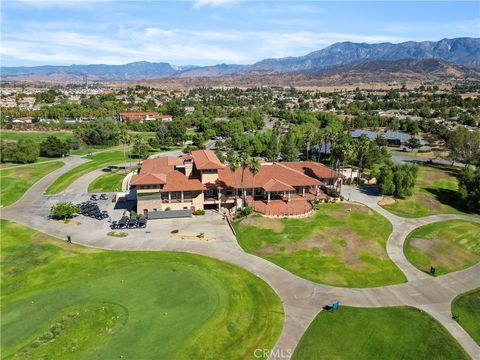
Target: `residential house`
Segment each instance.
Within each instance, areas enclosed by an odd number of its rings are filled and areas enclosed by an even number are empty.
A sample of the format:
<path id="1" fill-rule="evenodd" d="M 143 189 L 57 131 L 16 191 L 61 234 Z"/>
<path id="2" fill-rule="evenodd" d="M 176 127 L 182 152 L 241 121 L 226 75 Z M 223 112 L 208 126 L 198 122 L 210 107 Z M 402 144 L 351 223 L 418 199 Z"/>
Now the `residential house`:
<path id="1" fill-rule="evenodd" d="M 128 121 L 137 121 L 141 122 L 146 121 L 156 121 L 158 120 L 167 122 L 171 122 L 174 118 L 170 115 L 162 115 L 155 112 L 123 112 L 119 114 L 119 120 L 123 122 Z"/>
<path id="2" fill-rule="evenodd" d="M 12 123 L 27 124 L 28 124 L 32 123 L 34 118 L 32 117 L 20 117 L 13 119 Z"/>

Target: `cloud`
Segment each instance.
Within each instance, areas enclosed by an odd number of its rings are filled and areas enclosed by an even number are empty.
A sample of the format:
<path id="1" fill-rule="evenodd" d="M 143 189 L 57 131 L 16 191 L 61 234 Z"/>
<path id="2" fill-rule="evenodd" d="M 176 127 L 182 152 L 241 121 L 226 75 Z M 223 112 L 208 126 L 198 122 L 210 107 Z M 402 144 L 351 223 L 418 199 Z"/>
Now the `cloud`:
<path id="1" fill-rule="evenodd" d="M 168 62 L 178 65 L 192 64 L 209 65 L 223 62 L 244 64 L 251 63 L 265 58 L 303 55 L 309 52 L 320 49 L 335 42 L 345 40 L 364 42 L 397 41 L 404 40 L 395 37 L 341 33 L 318 33 L 303 31 L 288 32 L 248 31 L 193 31 L 182 29 L 170 29 L 151 27 L 136 29 L 121 27 L 116 33 L 107 35 L 87 34 L 76 31 L 63 31 L 56 29 L 41 30 L 34 27 L 25 26 L 23 33 L 5 38 L 2 44 L 2 58 L 14 59 L 19 62 L 30 61 L 52 64 L 89 64 L 94 63 L 117 64 L 136 61 Z"/>
<path id="2" fill-rule="evenodd" d="M 236 1 L 237 0 L 195 0 L 194 3 L 193 7 L 194 9 L 198 9 L 205 6 L 220 6 L 230 4 Z"/>

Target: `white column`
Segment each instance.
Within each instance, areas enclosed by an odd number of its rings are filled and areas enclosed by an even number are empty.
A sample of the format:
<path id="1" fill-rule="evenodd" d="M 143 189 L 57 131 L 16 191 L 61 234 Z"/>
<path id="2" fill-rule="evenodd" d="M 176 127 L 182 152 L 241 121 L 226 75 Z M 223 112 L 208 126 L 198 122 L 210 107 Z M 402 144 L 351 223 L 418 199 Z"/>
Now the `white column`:
<path id="1" fill-rule="evenodd" d="M 303 186 L 302 189 L 302 196 L 305 196 L 305 186 Z"/>
<path id="2" fill-rule="evenodd" d="M 288 192 L 288 202 L 290 202 L 291 198 L 291 192 Z"/>
<path id="3" fill-rule="evenodd" d="M 171 192 L 168 192 L 168 201 L 170 204 L 171 200 Z"/>
<path id="4" fill-rule="evenodd" d="M 183 204 L 184 200 L 184 193 L 185 192 L 181 191 L 181 201 Z"/>
<path id="5" fill-rule="evenodd" d="M 267 201 L 269 204 L 270 200 L 270 192 L 267 192 Z"/>

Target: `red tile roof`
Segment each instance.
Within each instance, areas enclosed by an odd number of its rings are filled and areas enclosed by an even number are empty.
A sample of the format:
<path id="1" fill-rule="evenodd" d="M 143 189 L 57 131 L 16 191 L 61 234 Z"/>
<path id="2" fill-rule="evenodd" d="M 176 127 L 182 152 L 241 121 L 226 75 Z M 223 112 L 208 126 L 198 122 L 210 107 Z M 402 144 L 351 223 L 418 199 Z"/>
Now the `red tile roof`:
<path id="1" fill-rule="evenodd" d="M 307 161 L 301 162 L 267 163 L 261 164 L 260 170 L 254 178 L 248 167 L 244 172 L 241 167 L 233 173 L 228 166 L 223 166 L 213 151 L 209 150 L 197 150 L 188 155 L 177 157 L 162 157 L 144 160 L 139 174 L 132 177 L 131 185 L 164 185 L 162 191 L 201 190 L 214 186 L 244 188 L 263 188 L 267 191 L 291 191 L 296 187 L 321 185 L 323 179 L 341 175 L 322 164 Z M 193 160 L 196 168 L 200 170 L 209 169 L 218 169 L 218 179 L 215 184 L 203 185 L 199 179 L 186 177 L 181 168 L 188 161 Z"/>
<path id="2" fill-rule="evenodd" d="M 206 189 L 205 185 L 201 183 L 198 179 L 191 179 L 185 176 L 184 174 L 177 170 L 173 170 L 167 174 L 167 181 L 162 190 L 163 191 L 187 191 L 204 190 Z"/>
<path id="3" fill-rule="evenodd" d="M 162 157 L 144 160 L 141 167 L 139 174 L 133 176 L 130 184 L 133 186 L 138 185 L 164 185 L 161 191 L 187 191 L 202 190 L 206 189 L 205 185 L 201 183 L 198 179 L 193 179 L 188 177 L 180 170 L 175 167 L 179 166 L 183 166 L 185 160 L 191 159 L 189 155 L 187 155 L 180 157 Z"/>
<path id="4" fill-rule="evenodd" d="M 309 176 L 290 167 L 284 166 L 279 163 L 270 163 L 268 164 L 262 164 L 259 171 L 254 180 L 252 174 L 247 167 L 244 172 L 243 177 L 244 187 L 248 188 L 257 187 L 262 187 L 273 178 L 290 186 L 313 186 L 322 184 L 320 180 Z M 242 168 L 237 169 L 234 176 L 233 172 L 227 167 L 225 167 L 219 170 L 219 183 L 231 187 L 235 187 L 235 177 L 237 188 L 241 188 L 242 172 L 243 172 Z"/>
<path id="5" fill-rule="evenodd" d="M 336 178 L 341 177 L 341 174 L 324 165 L 320 163 L 309 161 L 300 161 L 296 162 L 283 162 L 278 164 L 288 167 L 296 170 L 308 176 L 318 178 L 316 179 L 321 179 Z"/>
<path id="6" fill-rule="evenodd" d="M 266 191 L 272 192 L 273 191 L 290 191 L 295 190 L 293 187 L 277 179 L 273 178 L 263 184 L 262 188 Z"/>
<path id="7" fill-rule="evenodd" d="M 198 170 L 217 169 L 223 168 L 223 165 L 218 158 L 215 153 L 211 150 L 196 150 L 191 152 L 195 165 Z"/>
<path id="8" fill-rule="evenodd" d="M 130 185 L 154 185 L 165 184 L 167 179 L 166 174 L 162 174 L 144 173 L 146 174 L 141 174 L 133 175 L 131 180 Z"/>
<path id="9" fill-rule="evenodd" d="M 185 157 L 159 157 L 152 159 L 147 159 L 143 161 L 140 171 L 141 174 L 146 173 L 164 173 L 174 168 L 174 166 L 183 165 Z"/>

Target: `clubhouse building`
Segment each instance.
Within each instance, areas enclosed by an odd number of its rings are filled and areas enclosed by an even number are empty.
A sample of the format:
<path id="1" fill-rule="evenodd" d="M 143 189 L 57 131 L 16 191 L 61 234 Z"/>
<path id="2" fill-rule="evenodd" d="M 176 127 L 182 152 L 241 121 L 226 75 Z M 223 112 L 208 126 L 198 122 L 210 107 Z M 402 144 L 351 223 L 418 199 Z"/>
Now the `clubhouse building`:
<path id="1" fill-rule="evenodd" d="M 147 216 L 151 213 L 169 210 L 196 210 L 210 208 L 234 208 L 236 201 L 238 206 L 247 205 L 254 206 L 257 211 L 272 215 L 298 215 L 312 210 L 312 200 L 324 198 L 326 186 L 336 183 L 340 175 L 323 164 L 309 161 L 269 163 L 262 163 L 259 171 L 255 176 L 247 169 L 239 168 L 233 173 L 228 166 L 221 163 L 212 150 L 195 150 L 190 154 L 178 157 L 160 157 L 143 161 L 141 168 L 130 180 L 130 192 L 137 196 L 137 212 Z"/>

